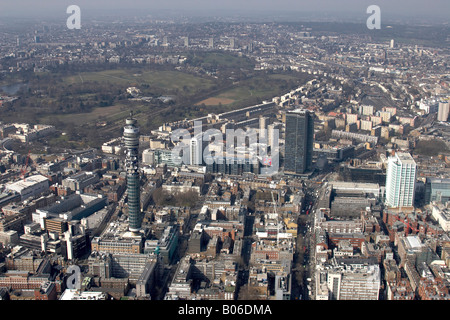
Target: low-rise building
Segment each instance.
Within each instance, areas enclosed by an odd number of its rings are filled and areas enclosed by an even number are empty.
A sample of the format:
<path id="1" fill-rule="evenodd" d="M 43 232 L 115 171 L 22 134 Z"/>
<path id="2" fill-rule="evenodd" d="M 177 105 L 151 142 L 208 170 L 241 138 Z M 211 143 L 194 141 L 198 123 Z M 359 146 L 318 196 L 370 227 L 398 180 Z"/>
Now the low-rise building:
<path id="1" fill-rule="evenodd" d="M 6 185 L 6 190 L 16 192 L 21 195 L 21 200 L 23 201 L 31 197 L 33 197 L 43 193 L 49 189 L 49 179 L 44 176 L 38 174 L 34 175 L 28 177 L 23 180 L 21 180 Z"/>

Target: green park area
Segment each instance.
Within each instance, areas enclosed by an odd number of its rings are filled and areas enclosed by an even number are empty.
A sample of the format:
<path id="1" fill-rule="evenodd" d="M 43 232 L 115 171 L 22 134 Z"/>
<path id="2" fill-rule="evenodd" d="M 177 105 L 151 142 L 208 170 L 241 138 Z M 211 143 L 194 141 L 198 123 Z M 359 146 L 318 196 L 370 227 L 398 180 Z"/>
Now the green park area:
<path id="1" fill-rule="evenodd" d="M 86 82 L 107 82 L 116 85 L 120 85 L 124 87 L 134 86 L 138 87 L 151 88 L 154 90 L 161 90 L 161 93 L 167 94 L 167 92 L 188 91 L 186 92 L 202 89 L 206 89 L 212 86 L 213 82 L 209 79 L 200 77 L 179 71 L 141 70 L 137 68 L 124 68 L 119 69 L 91 72 L 82 72 L 78 74 L 64 78 L 64 83 L 77 85 Z"/>
<path id="2" fill-rule="evenodd" d="M 203 116 L 209 113 L 219 113 L 260 103 L 282 94 L 309 80 L 307 75 L 295 72 L 287 72 L 255 71 L 252 63 L 248 58 L 225 53 L 188 54 L 189 67 L 123 64 L 113 66 L 106 64 L 89 67 L 68 67 L 47 72 L 27 74 L 21 80 L 28 84 L 18 92 L 19 100 L 13 104 L 0 109 L 0 115 L 3 122 L 24 122 L 32 124 L 38 123 L 55 125 L 59 132 L 64 134 L 48 141 L 48 145 L 73 146 L 99 146 L 104 142 L 121 134 L 124 120 L 131 112 L 137 117 L 142 134 L 148 134 L 162 123 Z M 141 92 L 139 98 L 135 99 L 125 91 L 129 87 L 137 87 Z M 159 97 L 172 97 L 167 102 Z"/>
<path id="3" fill-rule="evenodd" d="M 241 108 L 250 105 L 260 103 L 264 100 L 269 100 L 274 97 L 282 94 L 294 88 L 299 83 L 304 83 L 307 78 L 304 74 L 264 74 L 262 73 L 241 81 L 201 101 L 197 102 L 197 105 L 214 106 L 221 106 L 226 109 Z"/>
<path id="4" fill-rule="evenodd" d="M 414 149 L 414 153 L 417 154 L 425 156 L 437 156 L 440 154 L 446 154 L 450 153 L 450 151 L 448 147 L 444 141 L 436 139 L 432 139 L 434 140 L 419 140 L 416 145 Z"/>

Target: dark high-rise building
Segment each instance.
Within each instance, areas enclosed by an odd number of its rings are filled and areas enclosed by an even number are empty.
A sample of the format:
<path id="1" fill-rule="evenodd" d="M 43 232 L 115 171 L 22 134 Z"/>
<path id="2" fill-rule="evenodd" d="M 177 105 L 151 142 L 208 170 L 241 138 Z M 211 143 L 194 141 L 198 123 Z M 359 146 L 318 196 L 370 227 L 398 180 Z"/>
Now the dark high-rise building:
<path id="1" fill-rule="evenodd" d="M 288 112 L 286 115 L 285 144 L 285 152 L 284 171 L 288 174 L 303 174 L 312 169 L 313 146 L 314 128 L 314 114 L 308 110 L 298 109 L 297 110 Z"/>
<path id="2" fill-rule="evenodd" d="M 140 180 L 138 168 L 139 128 L 136 126 L 137 120 L 130 115 L 130 117 L 126 119 L 126 125 L 124 128 L 124 142 L 126 150 L 126 158 L 125 163 L 127 174 L 127 184 L 129 227 L 129 231 L 135 233 L 139 232 L 141 225 L 140 195 Z"/>

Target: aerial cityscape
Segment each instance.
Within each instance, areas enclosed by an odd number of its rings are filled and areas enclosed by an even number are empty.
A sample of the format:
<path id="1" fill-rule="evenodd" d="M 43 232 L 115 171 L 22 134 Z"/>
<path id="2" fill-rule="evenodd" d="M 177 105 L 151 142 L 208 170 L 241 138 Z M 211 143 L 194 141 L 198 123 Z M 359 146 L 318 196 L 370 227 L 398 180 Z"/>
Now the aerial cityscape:
<path id="1" fill-rule="evenodd" d="M 156 12 L 111 8 L 95 15 L 84 1 L 49 6 L 46 15 L 27 2 L 27 16 L 11 3 L 0 16 L 0 300 L 93 300 L 228 301 L 323 300 L 450 300 L 450 27 L 448 23 L 449 3 L 429 1 L 438 14 L 430 18 L 424 7 L 422 17 L 395 14 L 386 9 L 386 1 L 356 6 L 348 12 L 331 7 L 332 15 L 306 11 L 272 10 L 267 0 L 258 11 L 253 0 L 239 10 L 221 7 L 209 15 L 209 6 L 192 8 L 172 0 L 173 12 L 163 6 Z M 228 314 L 253 314 L 271 311 L 247 304 L 241 309 L 226 309 Z M 213 309 L 190 310 L 187 305 L 177 313 L 211 316 Z"/>

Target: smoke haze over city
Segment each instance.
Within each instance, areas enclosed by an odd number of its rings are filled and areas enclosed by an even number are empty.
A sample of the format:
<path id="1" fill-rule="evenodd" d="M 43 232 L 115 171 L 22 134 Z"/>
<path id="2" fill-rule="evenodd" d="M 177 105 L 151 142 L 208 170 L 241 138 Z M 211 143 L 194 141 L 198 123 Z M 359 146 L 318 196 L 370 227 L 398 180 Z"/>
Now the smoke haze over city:
<path id="1" fill-rule="evenodd" d="M 279 17 L 279 19 L 310 19 L 331 20 L 342 19 L 348 21 L 364 20 L 367 6 L 375 4 L 380 7 L 384 16 L 391 19 L 401 19 L 410 23 L 423 20 L 431 22 L 446 21 L 450 7 L 450 3 L 445 0 L 422 1 L 418 0 L 406 1 L 408 0 L 390 1 L 386 0 L 368 1 L 344 0 L 340 1 L 328 0 L 311 1 L 301 0 L 283 0 L 279 1 L 265 0 L 252 0 L 244 1 L 230 0 L 226 1 L 190 0 L 149 1 L 141 0 L 124 1 L 120 0 L 110 1 L 105 0 L 91 1 L 84 0 L 72 1 L 47 0 L 43 1 L 19 0 L 0 4 L 0 16 L 16 16 L 41 18 L 58 17 L 54 15 L 64 13 L 67 6 L 75 4 L 79 6 L 86 17 L 100 17 L 104 15 L 156 15 L 169 16 L 178 15 L 201 16 L 241 16 L 254 18 L 259 17 Z"/>

